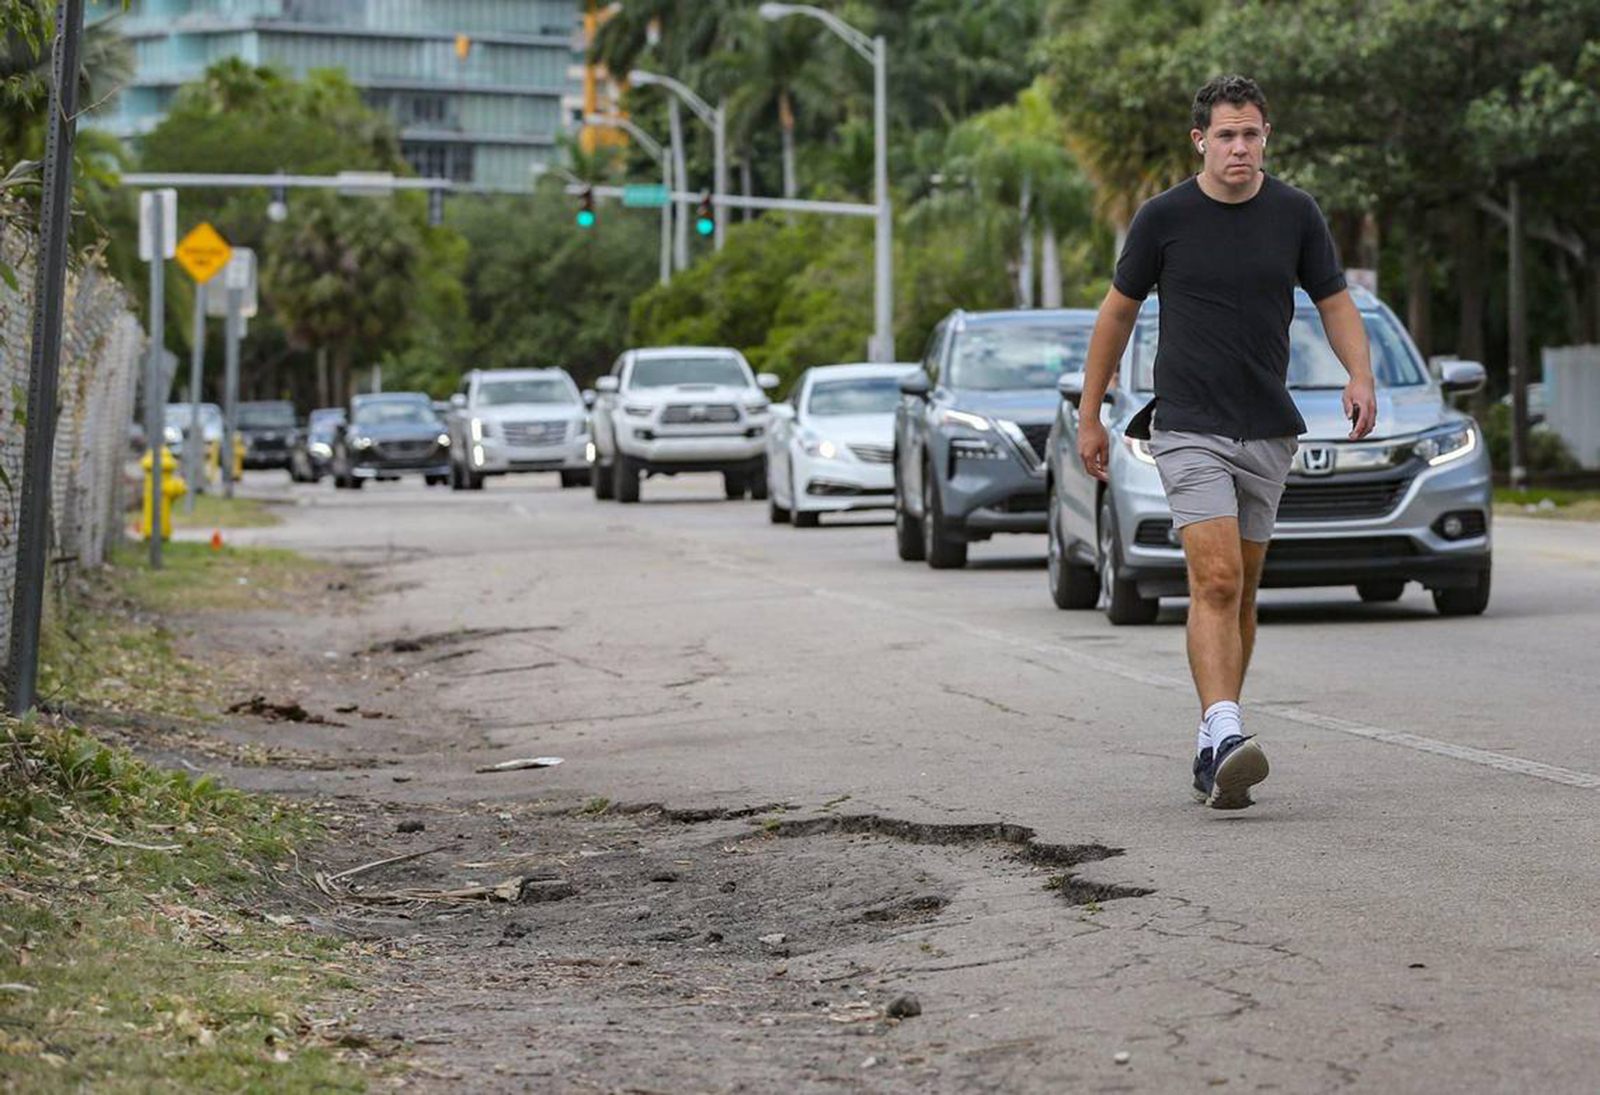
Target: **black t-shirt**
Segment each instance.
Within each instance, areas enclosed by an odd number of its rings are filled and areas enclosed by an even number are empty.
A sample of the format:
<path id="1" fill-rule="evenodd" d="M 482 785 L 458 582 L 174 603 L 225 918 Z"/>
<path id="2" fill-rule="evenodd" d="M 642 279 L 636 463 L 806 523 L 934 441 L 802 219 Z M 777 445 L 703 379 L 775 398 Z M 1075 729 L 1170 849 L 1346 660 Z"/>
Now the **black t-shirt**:
<path id="1" fill-rule="evenodd" d="M 1114 275 L 1114 288 L 1129 298 L 1143 300 L 1153 287 L 1158 289 L 1160 326 L 1155 373 L 1156 427 L 1247 439 L 1299 435 L 1306 427 L 1285 385 L 1290 347 L 1288 330 L 1294 314 L 1294 286 L 1297 280 L 1315 302 L 1347 287 L 1323 214 L 1309 194 L 1267 175 L 1256 195 L 1243 203 L 1226 203 L 1207 197 L 1193 177 L 1146 202 L 1133 219 Z"/>

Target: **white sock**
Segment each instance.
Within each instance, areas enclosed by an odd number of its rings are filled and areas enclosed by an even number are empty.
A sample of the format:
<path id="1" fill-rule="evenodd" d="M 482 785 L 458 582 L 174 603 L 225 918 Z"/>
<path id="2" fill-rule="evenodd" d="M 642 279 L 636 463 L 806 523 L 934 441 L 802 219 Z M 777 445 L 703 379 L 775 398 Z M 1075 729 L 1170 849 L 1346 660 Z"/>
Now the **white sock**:
<path id="1" fill-rule="evenodd" d="M 1210 741 L 1205 721 L 1201 721 L 1198 726 L 1197 739 L 1197 754 L 1205 750 L 1210 747 Z"/>
<path id="2" fill-rule="evenodd" d="M 1203 731 L 1206 743 L 1214 750 L 1230 737 L 1243 734 L 1241 710 L 1237 702 L 1231 701 L 1217 701 L 1206 710 L 1204 716 Z"/>

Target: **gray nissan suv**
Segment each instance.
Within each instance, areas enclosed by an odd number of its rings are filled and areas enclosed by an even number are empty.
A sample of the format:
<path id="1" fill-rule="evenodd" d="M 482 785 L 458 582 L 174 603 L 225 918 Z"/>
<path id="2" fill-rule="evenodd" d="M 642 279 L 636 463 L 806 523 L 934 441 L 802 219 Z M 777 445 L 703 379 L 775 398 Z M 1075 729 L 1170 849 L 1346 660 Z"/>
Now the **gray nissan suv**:
<path id="1" fill-rule="evenodd" d="M 1448 615 L 1482 614 L 1489 600 L 1491 568 L 1491 483 L 1488 450 L 1475 420 L 1452 409 L 1445 397 L 1482 388 L 1485 370 L 1476 362 L 1446 361 L 1434 377 L 1392 311 L 1367 291 L 1351 289 L 1369 338 L 1378 404 L 1377 428 L 1360 442 L 1351 442 L 1341 399 L 1347 376 L 1326 339 L 1319 315 L 1308 297 L 1298 289 L 1290 332 L 1289 388 L 1307 426 L 1289 474 L 1264 568 L 1262 587 L 1354 586 L 1364 602 L 1396 601 L 1409 581 L 1428 587 L 1439 612 Z M 1153 295 L 1145 304 L 1119 368 L 1120 386 L 1108 393 L 1101 413 L 1112 442 L 1105 484 L 1085 473 L 1077 449 L 1077 408 L 1084 381 L 1081 372 L 1063 376 L 1058 385 L 1063 398 L 1049 444 L 1049 587 L 1060 608 L 1104 608 L 1115 625 L 1154 621 L 1161 596 L 1187 597 L 1185 561 L 1148 443 L 1125 437 L 1125 425 L 1153 397 L 1153 370 L 1159 334 L 1159 302 Z"/>
<path id="2" fill-rule="evenodd" d="M 972 313 L 957 310 L 936 326 L 926 347 L 921 368 L 899 381 L 903 397 L 896 412 L 893 456 L 895 522 L 898 556 L 905 561 L 925 560 L 934 568 L 956 568 L 966 564 L 968 544 L 999 532 L 1038 533 L 1046 531 L 1045 447 L 1060 400 L 1055 384 L 1064 374 L 1081 375 L 1095 316 L 1092 310 L 1015 311 Z"/>

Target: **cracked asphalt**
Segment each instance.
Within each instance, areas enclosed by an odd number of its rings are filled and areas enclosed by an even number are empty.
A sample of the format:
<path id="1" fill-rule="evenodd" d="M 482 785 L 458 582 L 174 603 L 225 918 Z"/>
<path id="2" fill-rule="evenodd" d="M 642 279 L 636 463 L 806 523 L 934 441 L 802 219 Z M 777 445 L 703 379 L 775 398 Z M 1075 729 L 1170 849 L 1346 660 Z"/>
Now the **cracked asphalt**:
<path id="1" fill-rule="evenodd" d="M 619 984 L 612 998 L 571 977 L 507 975 L 446 992 L 484 953 L 472 936 L 427 959 L 425 981 L 439 1015 L 472 1012 L 413 1082 L 507 1090 L 772 1091 L 1592 1091 L 1600 1044 L 1600 524 L 1499 521 L 1494 601 L 1483 619 L 1444 620 L 1415 586 L 1395 605 L 1362 605 L 1351 590 L 1266 592 L 1244 714 L 1274 763 L 1254 810 L 1224 815 L 1193 805 L 1186 785 L 1197 713 L 1184 662 L 1182 601 L 1149 628 L 1112 628 L 1100 613 L 1060 613 L 1047 599 L 1041 537 L 1006 537 L 975 547 L 967 570 L 941 573 L 895 560 L 891 528 L 876 518 L 837 520 L 813 531 L 768 525 L 764 504 L 723 502 L 719 479 L 649 480 L 636 507 L 536 480 L 494 480 L 479 494 L 379 483 L 358 494 L 253 478 L 250 493 L 284 504 L 285 524 L 232 536 L 368 567 L 376 587 L 357 612 L 281 615 L 263 633 L 304 660 L 297 699 L 315 712 L 358 688 L 401 717 L 348 730 L 386 762 L 334 771 L 234 770 L 237 783 L 419 809 L 545 819 L 548 840 L 682 863 L 714 880 L 740 840 L 774 858 L 765 900 L 715 921 L 742 956 L 715 967 L 740 1007 L 679 1022 Z M 617 894 L 590 919 L 565 902 L 525 913 L 541 962 L 609 962 L 630 949 L 627 884 L 602 855 L 586 890 Z M 812 995 L 845 983 L 871 1001 L 914 992 L 923 1014 L 898 1022 L 817 1024 Z M 685 949 L 704 932 L 687 897 L 639 946 Z M 483 776 L 475 767 L 537 754 L 564 757 L 560 767 Z M 1058 867 L 1017 853 L 1032 845 L 1098 849 Z M 338 748 L 340 729 L 295 726 L 298 744 Z M 787 956 L 762 953 L 755 932 L 792 936 Z M 862 906 L 889 911 L 860 928 Z"/>

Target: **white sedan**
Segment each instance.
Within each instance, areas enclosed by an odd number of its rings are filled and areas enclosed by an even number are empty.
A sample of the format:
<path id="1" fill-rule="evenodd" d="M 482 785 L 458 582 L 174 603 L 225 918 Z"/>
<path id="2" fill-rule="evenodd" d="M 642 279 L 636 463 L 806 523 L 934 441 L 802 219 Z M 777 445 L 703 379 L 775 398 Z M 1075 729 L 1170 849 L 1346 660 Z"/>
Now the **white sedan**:
<path id="1" fill-rule="evenodd" d="M 767 440 L 768 509 L 773 523 L 793 522 L 797 527 L 816 527 L 822 513 L 893 507 L 894 498 L 892 452 L 895 409 L 902 397 L 897 381 L 918 367 L 906 364 L 856 364 L 812 367 L 803 374 L 786 402 L 774 405 Z"/>

